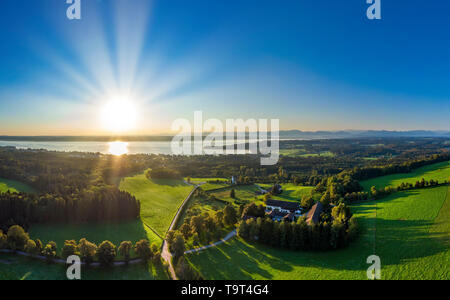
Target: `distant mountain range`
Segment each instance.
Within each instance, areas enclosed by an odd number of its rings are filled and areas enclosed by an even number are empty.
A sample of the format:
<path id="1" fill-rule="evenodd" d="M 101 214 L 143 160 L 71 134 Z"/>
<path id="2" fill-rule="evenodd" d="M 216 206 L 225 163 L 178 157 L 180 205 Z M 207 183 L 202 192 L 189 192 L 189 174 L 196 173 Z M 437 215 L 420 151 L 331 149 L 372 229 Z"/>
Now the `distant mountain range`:
<path id="1" fill-rule="evenodd" d="M 322 139 L 345 138 L 369 138 L 380 137 L 384 138 L 391 137 L 448 137 L 450 138 L 450 131 L 428 131 L 424 130 L 404 131 L 371 130 L 355 130 L 333 131 L 309 131 L 291 130 L 286 131 L 280 131 L 280 139 Z"/>
<path id="2" fill-rule="evenodd" d="M 414 137 L 418 138 L 423 137 L 433 137 L 450 138 L 450 131 L 428 131 L 424 130 L 404 131 L 370 130 L 353 130 L 331 131 L 311 131 L 289 130 L 280 131 L 280 139 L 304 139 L 308 140 L 313 139 L 333 139 L 356 138 L 389 138 Z M 0 141 L 23 141 L 46 142 L 63 142 L 84 141 L 82 142 L 92 141 L 103 142 L 119 140 L 124 141 L 171 141 L 173 136 L 171 135 L 150 135 L 148 136 L 0 136 Z"/>

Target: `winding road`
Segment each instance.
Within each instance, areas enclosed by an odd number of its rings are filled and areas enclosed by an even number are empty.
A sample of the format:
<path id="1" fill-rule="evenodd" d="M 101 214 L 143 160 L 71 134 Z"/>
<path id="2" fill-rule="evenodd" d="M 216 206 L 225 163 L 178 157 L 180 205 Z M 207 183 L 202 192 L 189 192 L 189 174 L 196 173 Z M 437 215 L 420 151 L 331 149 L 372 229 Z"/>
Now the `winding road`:
<path id="1" fill-rule="evenodd" d="M 177 279 L 174 268 L 172 262 L 172 255 L 169 250 L 168 247 L 166 239 L 164 239 L 162 245 L 161 257 L 169 264 L 169 271 L 170 275 L 173 280 L 177 280 Z M 202 184 L 198 185 L 194 185 L 194 188 L 185 199 L 178 209 L 178 210 L 171 223 L 169 228 L 166 232 L 173 230 L 178 221 L 180 215 L 184 208 L 186 204 L 194 193 L 201 185 Z M 185 183 L 190 184 L 186 182 L 185 180 Z"/>

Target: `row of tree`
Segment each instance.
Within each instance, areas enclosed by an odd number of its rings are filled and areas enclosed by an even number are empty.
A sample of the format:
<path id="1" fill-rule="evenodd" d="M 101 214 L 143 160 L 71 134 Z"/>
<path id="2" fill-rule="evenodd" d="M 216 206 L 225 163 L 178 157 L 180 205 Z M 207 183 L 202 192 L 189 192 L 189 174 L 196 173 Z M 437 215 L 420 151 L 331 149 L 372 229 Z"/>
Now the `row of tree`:
<path id="1" fill-rule="evenodd" d="M 139 218 L 140 212 L 140 203 L 135 197 L 112 186 L 103 186 L 101 187 L 93 187 L 82 192 L 76 195 L 63 197 L 56 194 L 43 194 L 43 195 L 7 193 L 0 194 L 0 224 L 5 225 L 19 224 L 27 228 L 30 224 L 37 223 L 62 222 L 66 223 L 79 222 L 127 221 Z"/>
<path id="2" fill-rule="evenodd" d="M 238 226 L 238 235 L 249 241 L 292 250 L 320 250 L 322 251 L 344 247 L 350 243 L 357 235 L 358 231 L 358 224 L 356 219 L 352 216 L 348 207 L 343 203 L 333 209 L 331 215 L 333 219 L 326 221 L 322 221 L 318 224 L 309 225 L 304 217 L 298 219 L 297 222 L 278 222 L 265 217 L 253 218 L 241 221 Z"/>
<path id="3" fill-rule="evenodd" d="M 65 259 L 72 255 L 78 255 L 85 263 L 90 264 L 97 258 L 102 266 L 108 266 L 112 265 L 117 256 L 121 256 L 125 262 L 129 262 L 132 249 L 134 253 L 145 262 L 152 260 L 156 263 L 161 263 L 161 255 L 158 246 L 155 244 L 150 245 L 147 239 L 139 241 L 133 246 L 132 242 L 128 241 L 123 241 L 118 248 L 111 241 L 104 241 L 97 246 L 97 245 L 83 238 L 78 243 L 73 240 L 66 240 L 61 250 L 60 256 L 57 245 L 53 240 L 44 246 L 39 239 L 34 240 L 30 238 L 28 233 L 22 227 L 17 225 L 12 225 L 8 230 L 6 235 L 0 229 L 0 249 L 9 249 L 15 251 L 23 251 L 35 255 L 42 255 L 46 257 L 50 263 L 55 258 L 61 257 Z"/>

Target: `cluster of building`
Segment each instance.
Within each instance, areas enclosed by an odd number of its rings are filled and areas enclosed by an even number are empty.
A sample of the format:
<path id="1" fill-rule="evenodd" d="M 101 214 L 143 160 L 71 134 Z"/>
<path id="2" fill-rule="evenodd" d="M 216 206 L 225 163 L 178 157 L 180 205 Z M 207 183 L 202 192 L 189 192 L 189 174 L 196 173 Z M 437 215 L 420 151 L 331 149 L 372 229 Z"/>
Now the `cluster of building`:
<path id="1" fill-rule="evenodd" d="M 295 202 L 276 200 L 270 199 L 266 201 L 266 215 L 275 221 L 287 221 L 291 222 L 302 216 L 306 215 L 306 220 L 308 224 L 317 224 L 320 220 L 320 216 L 323 211 L 323 206 L 321 202 L 317 202 L 308 212 L 304 213 L 299 203 Z"/>

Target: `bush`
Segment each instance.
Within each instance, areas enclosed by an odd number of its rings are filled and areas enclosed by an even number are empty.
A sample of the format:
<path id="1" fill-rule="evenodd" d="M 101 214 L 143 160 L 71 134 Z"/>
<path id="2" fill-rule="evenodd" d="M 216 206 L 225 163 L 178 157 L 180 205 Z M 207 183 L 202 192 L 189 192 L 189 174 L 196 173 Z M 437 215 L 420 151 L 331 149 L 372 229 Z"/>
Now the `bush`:
<path id="1" fill-rule="evenodd" d="M 128 262 L 130 258 L 130 253 L 133 246 L 131 242 L 132 241 L 123 241 L 120 245 L 118 249 L 118 253 L 124 258 L 125 262 Z"/>
<path id="2" fill-rule="evenodd" d="M 51 262 L 57 255 L 55 245 L 57 245 L 53 242 L 51 242 L 47 244 L 42 251 L 42 254 L 46 257 L 48 262 Z"/>
<path id="3" fill-rule="evenodd" d="M 78 249 L 79 247 L 80 254 L 83 261 L 88 264 L 92 262 L 94 258 L 96 253 L 97 247 L 95 244 L 88 241 L 84 238 L 79 241 Z"/>
<path id="4" fill-rule="evenodd" d="M 76 255 L 79 254 L 78 250 L 78 246 L 75 240 L 66 240 L 62 249 L 62 257 L 65 259 L 72 255 Z"/>
<path id="5" fill-rule="evenodd" d="M 38 249 L 35 242 L 34 241 L 30 239 L 29 241 L 28 239 L 26 246 L 25 244 L 24 250 L 28 253 L 32 254 L 36 254 L 38 253 Z"/>
<path id="6" fill-rule="evenodd" d="M 0 249 L 4 249 L 6 248 L 8 244 L 7 241 L 7 236 L 2 232 L 4 231 L 0 230 Z"/>
<path id="7" fill-rule="evenodd" d="M 116 256 L 116 247 L 112 242 L 108 241 L 103 241 L 99 246 L 97 249 L 96 254 L 99 261 L 102 266 L 111 266 L 113 263 Z"/>
<path id="8" fill-rule="evenodd" d="M 10 249 L 15 250 L 24 250 L 24 248 L 26 244 L 29 239 L 29 235 L 26 233 L 22 227 L 17 225 L 14 225 L 9 228 L 7 236 L 7 241 L 10 248 Z"/>
<path id="9" fill-rule="evenodd" d="M 149 245 L 149 244 L 148 240 L 141 240 L 136 243 L 134 249 L 137 255 L 145 262 L 146 262 L 150 259 L 151 259 L 153 254 Z"/>

